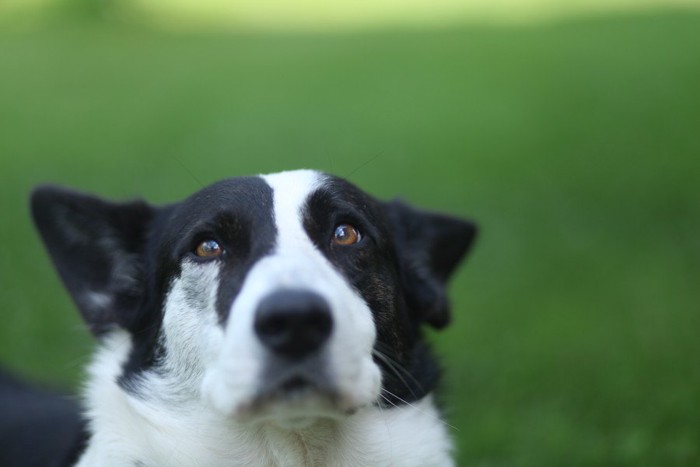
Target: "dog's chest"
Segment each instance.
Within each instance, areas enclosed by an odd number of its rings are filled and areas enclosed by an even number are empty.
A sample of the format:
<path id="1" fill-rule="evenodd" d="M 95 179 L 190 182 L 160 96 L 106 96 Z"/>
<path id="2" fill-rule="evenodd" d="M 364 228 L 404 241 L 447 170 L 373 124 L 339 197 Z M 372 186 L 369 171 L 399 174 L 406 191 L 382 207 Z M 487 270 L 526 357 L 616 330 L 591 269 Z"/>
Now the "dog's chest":
<path id="1" fill-rule="evenodd" d="M 392 409 L 366 408 L 342 423 L 323 421 L 302 430 L 291 430 L 274 426 L 217 426 L 210 421 L 205 425 L 157 427 L 134 436 L 132 426 L 111 427 L 111 437 L 94 436 L 78 467 L 163 467 L 190 467 L 196 465 L 211 467 L 231 467 L 235 466 L 262 467 L 336 466 L 341 467 L 377 466 L 416 467 L 448 467 L 454 465 L 449 456 L 452 447 L 445 424 L 441 421 L 429 397 L 412 406 Z"/>

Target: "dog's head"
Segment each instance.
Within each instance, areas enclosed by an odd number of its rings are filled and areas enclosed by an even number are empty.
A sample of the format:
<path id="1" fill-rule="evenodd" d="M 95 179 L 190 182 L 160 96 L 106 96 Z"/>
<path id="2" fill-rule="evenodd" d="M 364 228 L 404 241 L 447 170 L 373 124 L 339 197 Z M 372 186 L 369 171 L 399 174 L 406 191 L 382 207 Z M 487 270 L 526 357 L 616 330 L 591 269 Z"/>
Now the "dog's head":
<path id="1" fill-rule="evenodd" d="M 203 402 L 217 413 L 236 419 L 293 420 L 312 417 L 339 417 L 370 404 L 399 404 L 418 399 L 432 391 L 439 373 L 420 334 L 423 323 L 440 329 L 449 323 L 450 315 L 444 285 L 472 243 L 476 229 L 470 222 L 419 211 L 399 202 L 381 203 L 344 180 L 312 171 L 295 171 L 259 177 L 228 179 L 205 188 L 182 202 L 157 208 L 141 202 L 117 204 L 53 187 L 38 188 L 32 198 L 34 220 L 61 277 L 93 333 L 106 341 L 114 334 L 129 336 L 116 377 L 122 390 L 140 400 L 173 403 Z"/>

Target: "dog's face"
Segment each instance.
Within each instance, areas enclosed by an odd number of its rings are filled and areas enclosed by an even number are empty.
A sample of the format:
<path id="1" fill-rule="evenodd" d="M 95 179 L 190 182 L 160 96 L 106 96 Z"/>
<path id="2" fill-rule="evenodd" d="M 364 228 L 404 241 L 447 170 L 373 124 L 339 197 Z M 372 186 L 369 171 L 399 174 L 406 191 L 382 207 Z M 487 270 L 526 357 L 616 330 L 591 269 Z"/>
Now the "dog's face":
<path id="1" fill-rule="evenodd" d="M 343 417 L 366 405 L 397 405 L 419 399 L 433 389 L 439 372 L 420 334 L 423 323 L 442 328 L 450 319 L 444 285 L 473 240 L 475 229 L 471 223 L 415 210 L 401 203 L 381 203 L 345 181 L 313 171 L 295 171 L 259 177 L 229 179 L 203 189 L 181 203 L 158 208 L 140 202 L 115 204 L 56 188 L 41 188 L 33 194 L 34 219 L 62 278 L 94 334 L 106 339 L 114 333 L 128 332 L 130 344 L 118 376 L 121 389 L 141 400 L 175 405 L 198 401 L 224 416 L 238 420 L 274 420 L 286 424 L 322 417 Z"/>

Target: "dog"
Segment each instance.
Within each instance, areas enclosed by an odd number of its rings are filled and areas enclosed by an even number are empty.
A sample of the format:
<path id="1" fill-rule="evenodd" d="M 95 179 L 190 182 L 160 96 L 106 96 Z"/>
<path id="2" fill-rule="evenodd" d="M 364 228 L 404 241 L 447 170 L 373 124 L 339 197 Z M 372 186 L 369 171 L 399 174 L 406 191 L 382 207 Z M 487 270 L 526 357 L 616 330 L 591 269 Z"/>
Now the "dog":
<path id="1" fill-rule="evenodd" d="M 202 189 L 180 203 L 156 207 L 141 201 L 116 203 L 53 186 L 38 187 L 30 199 L 34 223 L 63 282 L 99 345 L 87 372 L 82 408 L 70 400 L 0 376 L 2 466 L 154 467 L 203 466 L 454 466 L 452 438 L 433 398 L 441 370 L 423 336 L 423 327 L 444 328 L 451 320 L 445 285 L 473 243 L 477 229 L 471 221 L 419 210 L 399 201 L 381 202 L 340 178 L 315 171 L 301 170 L 261 176 L 227 179 Z"/>

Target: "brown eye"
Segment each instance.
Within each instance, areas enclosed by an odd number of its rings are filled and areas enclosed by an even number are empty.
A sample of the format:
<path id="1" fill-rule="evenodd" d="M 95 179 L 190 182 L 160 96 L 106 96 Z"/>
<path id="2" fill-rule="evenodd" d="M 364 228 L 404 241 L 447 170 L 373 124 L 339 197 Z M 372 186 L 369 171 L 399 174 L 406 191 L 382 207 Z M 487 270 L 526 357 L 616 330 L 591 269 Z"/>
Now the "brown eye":
<path id="1" fill-rule="evenodd" d="M 223 252 L 223 248 L 214 240 L 205 240 L 200 243 L 196 248 L 194 253 L 199 257 L 205 259 L 211 259 L 216 258 L 221 256 Z"/>
<path id="2" fill-rule="evenodd" d="M 334 232 L 332 243 L 342 246 L 350 246 L 358 243 L 362 238 L 361 234 L 356 228 L 351 225 L 347 224 L 342 224 L 337 226 Z"/>

